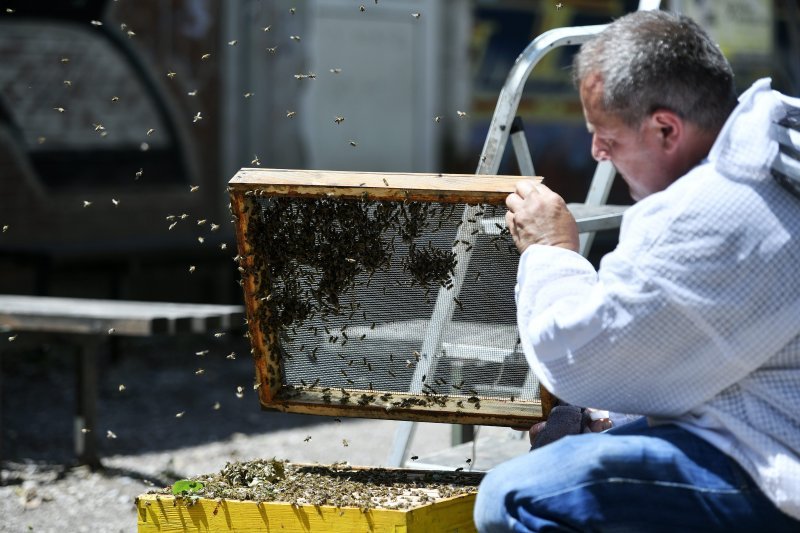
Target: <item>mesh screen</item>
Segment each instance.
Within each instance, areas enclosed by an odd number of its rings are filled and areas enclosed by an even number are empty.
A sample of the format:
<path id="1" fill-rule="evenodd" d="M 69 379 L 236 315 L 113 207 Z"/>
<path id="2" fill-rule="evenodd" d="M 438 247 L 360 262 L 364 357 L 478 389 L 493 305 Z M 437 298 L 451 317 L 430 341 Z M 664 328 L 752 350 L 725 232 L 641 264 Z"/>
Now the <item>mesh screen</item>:
<path id="1" fill-rule="evenodd" d="M 268 383 L 284 406 L 305 391 L 315 391 L 328 406 L 378 406 L 400 419 L 403 409 L 437 407 L 459 412 L 486 410 L 489 404 L 505 403 L 524 412 L 526 403 L 539 401 L 538 384 L 529 372 L 517 335 L 514 285 L 519 256 L 505 226 L 503 206 L 346 199 L 331 196 L 316 198 L 280 197 L 249 197 L 247 239 L 251 246 L 252 262 L 247 274 L 254 277 L 255 316 L 273 360 L 278 359 Z"/>

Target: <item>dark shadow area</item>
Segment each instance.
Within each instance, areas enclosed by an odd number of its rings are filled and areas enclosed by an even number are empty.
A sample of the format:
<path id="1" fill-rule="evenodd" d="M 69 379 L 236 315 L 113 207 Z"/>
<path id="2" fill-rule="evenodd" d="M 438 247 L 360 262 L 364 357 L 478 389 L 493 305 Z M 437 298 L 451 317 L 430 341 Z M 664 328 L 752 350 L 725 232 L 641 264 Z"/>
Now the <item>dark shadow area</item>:
<path id="1" fill-rule="evenodd" d="M 233 433 L 254 434 L 302 426 L 309 426 L 329 419 L 319 417 L 261 411 L 254 387 L 254 369 L 247 340 L 238 336 L 227 335 L 221 339 L 214 338 L 139 340 L 121 340 L 117 354 L 112 357 L 107 346 L 102 347 L 98 359 L 98 424 L 96 436 L 100 456 L 144 453 L 200 445 L 229 438 Z M 72 465 L 76 460 L 73 448 L 73 428 L 76 398 L 75 357 L 70 347 L 44 344 L 38 349 L 4 350 L 2 358 L 2 459 L 8 461 L 31 461 Z M 237 387 L 242 387 L 241 398 L 237 397 Z M 207 349 L 207 355 L 196 355 Z M 109 438 L 109 430 L 117 438 Z M 227 358 L 234 352 L 236 359 Z"/>

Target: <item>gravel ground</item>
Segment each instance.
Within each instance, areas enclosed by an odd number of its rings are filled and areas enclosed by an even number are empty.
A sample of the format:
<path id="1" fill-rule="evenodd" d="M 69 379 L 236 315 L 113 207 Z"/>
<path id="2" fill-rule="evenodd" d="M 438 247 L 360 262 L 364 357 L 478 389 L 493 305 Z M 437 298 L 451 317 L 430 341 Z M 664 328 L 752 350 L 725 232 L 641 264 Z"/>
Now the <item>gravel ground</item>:
<path id="1" fill-rule="evenodd" d="M 354 465 L 386 466 L 397 422 L 383 420 L 341 419 L 260 411 L 252 386 L 253 370 L 245 340 L 233 339 L 164 339 L 157 341 L 123 341 L 99 358 L 98 441 L 104 468 L 98 471 L 75 465 L 72 449 L 72 430 L 75 396 L 73 356 L 64 345 L 52 344 L 33 350 L 4 351 L 2 362 L 2 474 L 0 488 L 0 532 L 128 532 L 137 530 L 134 498 L 154 486 L 167 486 L 179 478 L 218 471 L 229 461 L 276 457 L 297 462 L 328 464 L 342 460 Z M 410 454 L 423 456 L 449 446 L 451 427 L 443 424 L 420 424 L 411 445 Z M 236 386 L 245 388 L 244 398 L 236 398 Z M 240 355 L 234 361 L 225 357 L 233 351 Z M 205 349 L 210 352 L 202 358 L 195 353 Z M 106 431 L 112 431 L 118 438 L 106 438 Z M 511 431 L 488 427 L 489 431 Z"/>

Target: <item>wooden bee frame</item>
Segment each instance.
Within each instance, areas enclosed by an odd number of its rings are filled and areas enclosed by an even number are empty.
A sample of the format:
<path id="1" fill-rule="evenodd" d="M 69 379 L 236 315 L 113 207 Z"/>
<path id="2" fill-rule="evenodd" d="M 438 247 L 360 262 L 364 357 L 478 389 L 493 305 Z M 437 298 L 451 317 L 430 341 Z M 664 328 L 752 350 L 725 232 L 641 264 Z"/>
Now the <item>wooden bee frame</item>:
<path id="1" fill-rule="evenodd" d="M 533 378 L 521 353 L 515 319 L 513 289 L 518 255 L 504 223 L 504 200 L 522 176 L 376 173 L 265 169 L 242 169 L 230 180 L 229 189 L 239 252 L 237 259 L 241 273 L 260 402 L 263 409 L 310 414 L 484 425 L 525 426 L 546 417 L 553 399 Z M 376 272 L 388 272 L 396 239 L 368 240 L 378 231 L 394 231 L 408 255 L 401 260 L 403 275 L 412 277 L 410 281 L 385 278 L 418 299 L 424 298 L 430 320 L 372 320 L 352 295 L 348 306 L 338 296 L 368 289 Z M 502 325 L 486 321 L 491 309 L 482 307 L 471 315 L 481 322 L 453 321 L 454 313 L 466 313 L 460 300 L 468 267 L 478 252 L 477 239 L 484 237 L 509 260 L 502 289 L 509 296 L 493 306 L 505 313 Z M 388 341 L 405 342 L 419 331 L 417 350 L 376 355 Z M 296 358 L 300 356 L 306 366 L 319 363 L 318 348 L 331 352 L 314 372 L 298 378 Z M 403 293 L 382 303 L 382 315 L 410 307 Z M 408 381 L 404 391 L 387 385 L 375 387 L 369 377 L 376 374 L 379 365 L 391 384 Z M 464 385 L 479 372 L 495 377 L 493 384 Z M 353 319 L 356 312 L 363 325 L 346 330 L 351 322 L 333 324 L 332 318 Z M 507 366 L 514 369 L 515 385 L 499 385 Z M 445 236 L 448 246 L 434 246 L 431 234 L 439 230 Z M 395 294 L 384 285 L 380 296 L 369 298 L 366 306 Z M 500 347 L 491 344 L 511 337 L 513 344 Z M 362 352 L 351 351 L 359 340 L 365 344 Z M 318 344 L 314 347 L 297 339 L 310 339 Z M 311 326 L 304 320 L 324 320 Z M 471 275 L 478 284 L 481 271 Z M 276 278 L 285 274 L 281 285 Z"/>

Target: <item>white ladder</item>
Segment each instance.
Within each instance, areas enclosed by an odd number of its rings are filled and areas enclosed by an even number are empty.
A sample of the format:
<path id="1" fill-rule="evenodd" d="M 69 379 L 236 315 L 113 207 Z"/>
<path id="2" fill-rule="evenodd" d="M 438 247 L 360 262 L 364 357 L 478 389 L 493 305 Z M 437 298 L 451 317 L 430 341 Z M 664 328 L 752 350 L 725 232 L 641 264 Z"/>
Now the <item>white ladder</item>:
<path id="1" fill-rule="evenodd" d="M 532 41 L 516 60 L 501 90 L 475 174 L 491 175 L 497 174 L 504 151 L 510 137 L 522 176 L 536 176 L 521 120 L 516 115 L 524 86 L 536 64 L 549 52 L 559 47 L 582 44 L 603 30 L 607 25 L 559 28 L 547 31 Z M 596 231 L 619 228 L 625 206 L 611 206 L 606 204 L 616 171 L 611 162 L 605 161 L 597 165 L 584 203 L 567 205 L 577 220 L 580 241 L 580 254 L 588 256 Z M 454 249 L 458 261 L 451 290 L 441 289 L 420 351 L 422 359 L 416 366 L 410 389 L 412 393 L 421 391 L 423 375 L 432 375 L 435 359 L 433 355 L 440 352 L 442 345 L 442 335 L 453 315 L 456 304 L 451 294 L 460 292 L 470 258 L 463 252 L 464 246 Z M 404 421 L 397 426 L 388 465 L 394 467 L 402 467 L 408 455 L 408 449 L 416 428 L 416 422 Z M 478 208 L 466 206 L 462 218 L 462 223 L 455 238 L 461 241 L 472 241 L 475 237 L 471 233 L 476 226 L 469 224 L 467 219 L 473 219 Z M 659 9 L 660 0 L 640 0 L 638 10 Z M 535 376 L 529 370 L 523 389 L 534 387 Z"/>

